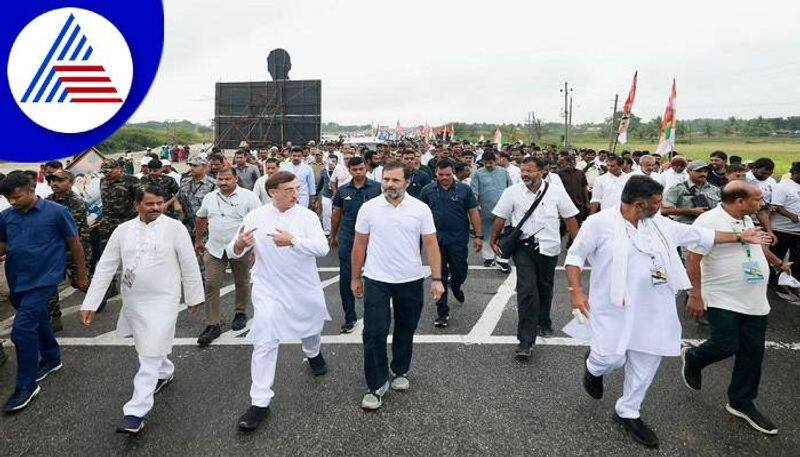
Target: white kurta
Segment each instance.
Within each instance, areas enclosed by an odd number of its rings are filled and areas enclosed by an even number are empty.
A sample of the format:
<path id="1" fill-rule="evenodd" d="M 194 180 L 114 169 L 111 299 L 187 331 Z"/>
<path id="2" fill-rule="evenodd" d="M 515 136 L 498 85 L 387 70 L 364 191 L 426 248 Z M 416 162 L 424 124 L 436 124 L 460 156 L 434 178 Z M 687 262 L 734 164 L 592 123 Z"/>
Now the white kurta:
<path id="1" fill-rule="evenodd" d="M 306 337 L 320 334 L 325 321 L 331 319 L 327 309 L 315 258 L 325 256 L 330 249 L 318 217 L 314 212 L 297 204 L 285 212 L 281 212 L 271 203 L 249 213 L 244 219 L 242 226 L 246 232 L 254 228 L 256 263 L 252 271 L 254 316 L 252 328 L 247 337 L 255 344 L 263 344 Z M 276 228 L 289 232 L 298 239 L 294 246 L 278 247 L 268 234 L 276 233 Z M 246 251 L 237 256 L 234 252 L 235 237 L 228 246 L 227 251 L 230 258 L 242 257 Z"/>
<path id="2" fill-rule="evenodd" d="M 120 287 L 123 305 L 117 323 L 117 333 L 123 337 L 133 336 L 138 355 L 151 357 L 164 356 L 171 352 L 177 317 L 180 310 L 181 284 L 187 305 L 196 305 L 204 302 L 204 289 L 198 264 L 190 237 L 184 225 L 176 220 L 162 215 L 149 224 L 145 224 L 137 217 L 118 226 L 113 232 L 97 266 L 81 310 L 97 310 L 121 262 L 123 272 L 129 268 L 134 270 L 135 278 L 130 288 L 122 282 Z"/>
<path id="3" fill-rule="evenodd" d="M 628 248 L 626 284 L 615 283 L 613 267 L 615 230 L 615 212 L 620 208 L 616 206 L 590 216 L 582 226 L 565 259 L 565 265 L 582 267 L 587 260 L 592 266 L 589 295 L 591 340 L 591 349 L 601 355 L 623 355 L 629 350 L 664 356 L 679 356 L 681 341 L 681 326 L 678 318 L 675 300 L 675 293 L 668 284 L 653 285 L 651 278 L 652 261 L 650 257 L 632 246 Z M 702 246 L 710 248 L 714 240 L 714 231 L 699 227 L 678 223 L 662 216 L 655 215 L 664 235 L 673 246 Z M 655 238 L 659 235 L 648 229 L 652 224 L 639 224 L 637 229 L 626 221 L 628 233 L 636 246 L 662 246 Z M 626 287 L 624 308 L 611 303 L 611 288 Z M 663 264 L 665 256 L 662 252 L 658 261 Z"/>

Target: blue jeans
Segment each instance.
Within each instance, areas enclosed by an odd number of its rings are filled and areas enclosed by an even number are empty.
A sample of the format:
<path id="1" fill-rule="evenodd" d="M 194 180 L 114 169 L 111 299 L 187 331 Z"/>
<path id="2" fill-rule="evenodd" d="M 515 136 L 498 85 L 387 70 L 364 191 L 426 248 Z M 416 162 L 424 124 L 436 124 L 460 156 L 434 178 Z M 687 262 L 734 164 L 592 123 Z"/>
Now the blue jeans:
<path id="1" fill-rule="evenodd" d="M 441 271 L 442 283 L 445 289 L 440 299 L 436 302 L 437 310 L 437 315 L 440 317 L 449 315 L 448 296 L 448 285 L 450 289 L 461 289 L 462 286 L 466 279 L 468 271 L 467 259 L 468 255 L 468 249 L 467 244 L 469 239 L 467 236 L 467 240 L 463 242 L 450 242 L 446 243 L 439 239 L 439 246 L 441 257 Z"/>
<path id="2" fill-rule="evenodd" d="M 386 342 L 392 318 L 389 303 L 391 298 L 394 318 L 391 371 L 398 375 L 405 375 L 409 370 L 412 356 L 413 336 L 418 324 L 423 304 L 423 279 L 405 283 L 388 283 L 376 281 L 364 277 L 364 328 L 363 333 L 365 378 L 369 389 L 374 391 L 380 388 L 389 378 L 389 367 L 387 357 Z"/>
<path id="3" fill-rule="evenodd" d="M 355 298 L 351 289 L 351 254 L 353 241 L 349 239 L 340 240 L 339 251 L 340 271 L 339 290 L 345 317 L 345 322 L 354 322 L 358 319 L 355 307 Z"/>
<path id="4" fill-rule="evenodd" d="M 18 363 L 17 388 L 31 388 L 36 384 L 35 380 L 41 358 L 42 363 L 48 363 L 60 359 L 60 350 L 53 333 L 47 305 L 48 299 L 57 292 L 57 286 L 45 286 L 22 292 L 10 294 L 10 300 L 16 311 L 12 329 L 11 337 L 16 349 Z"/>

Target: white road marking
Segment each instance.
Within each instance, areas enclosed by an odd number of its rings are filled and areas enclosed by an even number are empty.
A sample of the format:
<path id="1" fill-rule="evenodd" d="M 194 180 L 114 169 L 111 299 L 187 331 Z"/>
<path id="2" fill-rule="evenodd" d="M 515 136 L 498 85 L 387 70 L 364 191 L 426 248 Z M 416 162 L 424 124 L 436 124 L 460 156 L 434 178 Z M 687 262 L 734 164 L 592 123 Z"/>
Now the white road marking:
<path id="1" fill-rule="evenodd" d="M 491 336 L 495 328 L 502 316 L 504 310 L 509 300 L 515 293 L 516 281 L 517 281 L 516 268 L 512 266 L 512 270 L 508 275 L 505 281 L 499 286 L 497 291 L 487 304 L 481 316 L 466 337 L 469 341 L 477 343 L 484 339 Z"/>

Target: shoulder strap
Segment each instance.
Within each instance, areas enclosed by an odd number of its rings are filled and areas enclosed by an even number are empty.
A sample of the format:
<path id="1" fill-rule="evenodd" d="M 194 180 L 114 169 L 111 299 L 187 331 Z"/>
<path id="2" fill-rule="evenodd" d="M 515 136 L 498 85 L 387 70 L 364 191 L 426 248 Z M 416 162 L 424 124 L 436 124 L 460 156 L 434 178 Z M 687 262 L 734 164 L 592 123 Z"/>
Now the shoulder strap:
<path id="1" fill-rule="evenodd" d="M 547 191 L 549 187 L 549 183 L 543 182 L 544 187 L 542 191 L 539 195 L 534 201 L 530 207 L 526 212 L 521 220 L 518 222 L 517 227 L 521 227 L 527 220 L 532 214 L 543 198 Z"/>

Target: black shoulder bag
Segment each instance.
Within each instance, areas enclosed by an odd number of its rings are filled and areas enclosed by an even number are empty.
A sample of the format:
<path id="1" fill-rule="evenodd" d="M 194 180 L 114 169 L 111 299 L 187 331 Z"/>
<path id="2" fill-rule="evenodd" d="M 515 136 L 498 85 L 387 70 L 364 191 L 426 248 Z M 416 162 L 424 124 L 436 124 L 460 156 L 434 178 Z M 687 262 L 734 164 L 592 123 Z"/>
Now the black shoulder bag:
<path id="1" fill-rule="evenodd" d="M 509 226 L 504 228 L 502 233 L 498 242 L 502 256 L 501 258 L 510 259 L 517 248 L 519 244 L 522 233 L 521 228 L 537 207 L 548 190 L 549 185 L 547 182 L 543 182 L 544 187 L 542 191 L 526 212 L 523 217 L 515 227 Z"/>

